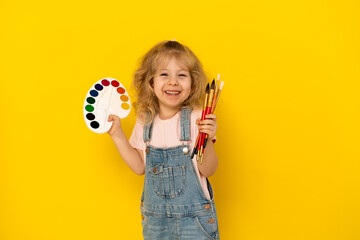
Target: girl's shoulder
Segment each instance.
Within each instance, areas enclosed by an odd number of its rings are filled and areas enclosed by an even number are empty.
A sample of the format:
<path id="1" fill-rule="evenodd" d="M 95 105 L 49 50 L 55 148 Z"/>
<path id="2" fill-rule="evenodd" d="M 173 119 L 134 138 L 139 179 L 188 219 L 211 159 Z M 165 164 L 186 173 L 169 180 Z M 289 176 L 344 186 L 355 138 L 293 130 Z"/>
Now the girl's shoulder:
<path id="1" fill-rule="evenodd" d="M 194 118 L 195 118 L 196 121 L 197 118 L 201 118 L 202 110 L 201 108 L 196 108 L 192 109 L 191 117 Z"/>
<path id="2" fill-rule="evenodd" d="M 139 116 L 137 116 L 136 119 L 136 123 L 135 124 L 144 126 L 144 120 Z"/>

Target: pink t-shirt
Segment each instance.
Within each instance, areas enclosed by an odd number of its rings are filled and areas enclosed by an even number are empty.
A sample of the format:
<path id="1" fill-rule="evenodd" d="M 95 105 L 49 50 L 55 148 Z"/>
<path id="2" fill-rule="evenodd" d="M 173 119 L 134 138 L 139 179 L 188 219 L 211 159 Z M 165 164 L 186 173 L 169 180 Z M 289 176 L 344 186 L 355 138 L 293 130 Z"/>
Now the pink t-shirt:
<path id="1" fill-rule="evenodd" d="M 158 115 L 155 116 L 152 133 L 152 137 L 149 144 L 154 147 L 159 148 L 165 148 L 174 147 L 184 144 L 180 140 L 180 111 L 174 117 L 165 120 L 161 120 Z M 143 151 L 145 164 L 146 164 L 146 155 L 144 150 L 146 149 L 146 145 L 143 139 L 143 129 L 144 127 L 140 119 L 137 119 L 131 136 L 129 140 L 130 144 L 135 148 Z M 198 128 L 196 123 L 196 119 L 201 118 L 201 111 L 197 110 L 193 110 L 191 113 L 191 140 L 189 143 L 191 150 L 192 150 L 195 143 L 198 132 Z M 192 160 L 197 174 L 206 197 L 210 200 L 209 190 L 208 192 L 206 177 L 201 174 L 198 169 L 197 164 L 196 155 Z"/>

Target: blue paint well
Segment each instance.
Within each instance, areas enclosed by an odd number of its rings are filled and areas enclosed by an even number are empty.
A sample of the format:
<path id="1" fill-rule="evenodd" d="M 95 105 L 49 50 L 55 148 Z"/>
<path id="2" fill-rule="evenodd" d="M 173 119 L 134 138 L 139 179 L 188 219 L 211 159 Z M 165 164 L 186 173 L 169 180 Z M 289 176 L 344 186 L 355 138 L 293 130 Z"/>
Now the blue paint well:
<path id="1" fill-rule="evenodd" d="M 95 90 L 91 90 L 90 93 L 91 96 L 96 97 L 98 96 L 98 92 Z"/>

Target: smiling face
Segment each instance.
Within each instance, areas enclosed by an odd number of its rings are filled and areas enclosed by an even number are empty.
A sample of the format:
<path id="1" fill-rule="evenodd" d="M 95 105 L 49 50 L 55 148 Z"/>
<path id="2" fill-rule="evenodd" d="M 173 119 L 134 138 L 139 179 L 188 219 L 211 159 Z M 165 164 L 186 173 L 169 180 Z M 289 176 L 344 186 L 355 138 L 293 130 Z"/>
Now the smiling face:
<path id="1" fill-rule="evenodd" d="M 183 65 L 178 62 L 172 57 L 169 61 L 164 64 L 160 64 L 158 68 L 155 73 L 153 84 L 155 95 L 157 96 L 159 104 L 159 114 L 165 116 L 171 116 L 179 111 L 183 103 L 189 96 L 191 92 L 191 77 L 189 71 Z"/>

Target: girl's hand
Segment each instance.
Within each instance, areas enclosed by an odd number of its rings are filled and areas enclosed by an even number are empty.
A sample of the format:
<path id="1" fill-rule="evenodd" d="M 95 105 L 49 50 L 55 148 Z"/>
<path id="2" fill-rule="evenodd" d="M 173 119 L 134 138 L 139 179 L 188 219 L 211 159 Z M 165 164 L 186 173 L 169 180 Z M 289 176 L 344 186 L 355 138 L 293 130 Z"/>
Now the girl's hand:
<path id="1" fill-rule="evenodd" d="M 110 114 L 108 118 L 109 123 L 110 122 L 113 121 L 113 123 L 109 131 L 108 132 L 109 135 L 112 136 L 116 135 L 122 132 L 121 124 L 120 122 L 120 118 L 118 116 L 111 114 Z"/>
<path id="2" fill-rule="evenodd" d="M 212 114 L 209 114 L 204 117 L 206 118 L 205 120 L 197 119 L 196 123 L 198 124 L 198 127 L 201 133 L 202 132 L 208 134 L 208 139 L 211 140 L 215 137 L 216 132 L 217 128 L 216 115 Z"/>

